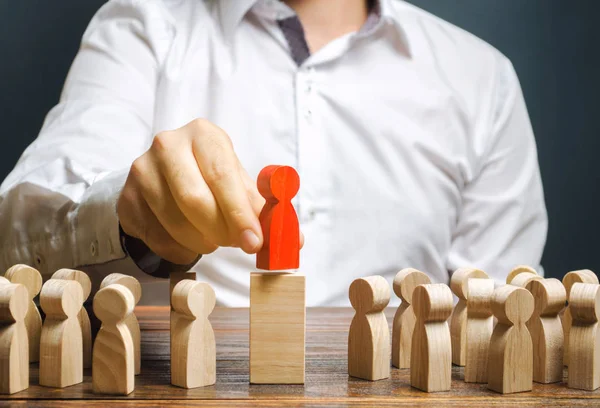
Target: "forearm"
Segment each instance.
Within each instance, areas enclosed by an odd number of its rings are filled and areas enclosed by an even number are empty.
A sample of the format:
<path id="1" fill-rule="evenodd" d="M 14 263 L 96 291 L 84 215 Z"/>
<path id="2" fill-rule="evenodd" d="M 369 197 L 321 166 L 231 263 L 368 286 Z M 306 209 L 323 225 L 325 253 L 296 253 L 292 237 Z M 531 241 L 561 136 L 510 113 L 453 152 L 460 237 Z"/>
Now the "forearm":
<path id="1" fill-rule="evenodd" d="M 32 177 L 26 177 L 1 194 L 0 213 L 0 226 L 4 232 L 0 237 L 1 252 L 0 265 L 4 270 L 16 263 L 24 263 L 37 267 L 46 278 L 61 267 L 75 267 L 92 264 L 100 264 L 126 257 L 119 243 L 118 222 L 116 216 L 115 203 L 124 175 L 116 172 L 86 187 L 83 182 L 64 184 L 57 188 L 50 183 L 42 186 L 31 181 Z"/>

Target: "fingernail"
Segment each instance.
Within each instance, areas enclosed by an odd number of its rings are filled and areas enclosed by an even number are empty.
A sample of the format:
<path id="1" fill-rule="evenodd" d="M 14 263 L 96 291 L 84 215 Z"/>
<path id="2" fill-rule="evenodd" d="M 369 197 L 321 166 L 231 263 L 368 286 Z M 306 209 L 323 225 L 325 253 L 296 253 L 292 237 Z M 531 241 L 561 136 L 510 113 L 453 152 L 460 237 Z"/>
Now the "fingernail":
<path id="1" fill-rule="evenodd" d="M 251 230 L 247 229 L 242 232 L 241 237 L 241 247 L 245 252 L 249 253 L 253 253 L 257 250 L 260 243 L 259 237 Z"/>

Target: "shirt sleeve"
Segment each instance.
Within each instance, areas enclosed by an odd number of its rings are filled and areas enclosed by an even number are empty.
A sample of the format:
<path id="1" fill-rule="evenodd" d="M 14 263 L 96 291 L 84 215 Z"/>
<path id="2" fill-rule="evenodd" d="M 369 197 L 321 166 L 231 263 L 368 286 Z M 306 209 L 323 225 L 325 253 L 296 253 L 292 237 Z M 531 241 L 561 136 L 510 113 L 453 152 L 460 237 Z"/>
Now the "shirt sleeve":
<path id="1" fill-rule="evenodd" d="M 116 202 L 132 161 L 146 150 L 151 141 L 155 92 L 162 61 L 169 48 L 173 34 L 167 12 L 161 8 L 161 2 L 145 2 L 113 0 L 100 9 L 89 24 L 68 75 L 58 104 L 48 114 L 38 137 L 25 151 L 0 188 L 0 267 L 4 270 L 17 262 L 36 266 L 46 278 L 59 268 L 92 265 L 98 271 L 98 265 L 127 257 L 120 244 Z"/>
<path id="2" fill-rule="evenodd" d="M 449 273 L 460 267 L 471 266 L 485 270 L 498 284 L 504 284 L 508 272 L 517 264 L 527 264 L 542 272 L 540 262 L 547 234 L 547 216 L 534 136 L 520 85 L 512 64 L 502 56 L 499 66 L 492 113 L 486 146 L 486 152 L 481 161 L 477 175 L 465 186 L 462 195 L 462 206 L 457 222 L 447 263 Z"/>

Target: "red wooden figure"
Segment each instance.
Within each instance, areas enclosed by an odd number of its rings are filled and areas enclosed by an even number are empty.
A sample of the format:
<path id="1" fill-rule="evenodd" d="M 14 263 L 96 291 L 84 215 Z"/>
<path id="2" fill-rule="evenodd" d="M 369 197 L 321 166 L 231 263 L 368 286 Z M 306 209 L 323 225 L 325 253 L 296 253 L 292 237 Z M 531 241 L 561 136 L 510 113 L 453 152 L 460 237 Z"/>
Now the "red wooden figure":
<path id="1" fill-rule="evenodd" d="M 257 184 L 260 194 L 266 199 L 266 203 L 261 212 L 259 217 L 264 238 L 263 248 L 257 253 L 256 267 L 265 270 L 276 270 L 297 269 L 299 265 L 299 255 L 300 243 L 298 218 L 291 201 L 298 191 L 300 182 L 298 174 L 293 167 L 277 165 L 271 165 L 264 168 L 258 176 Z"/>

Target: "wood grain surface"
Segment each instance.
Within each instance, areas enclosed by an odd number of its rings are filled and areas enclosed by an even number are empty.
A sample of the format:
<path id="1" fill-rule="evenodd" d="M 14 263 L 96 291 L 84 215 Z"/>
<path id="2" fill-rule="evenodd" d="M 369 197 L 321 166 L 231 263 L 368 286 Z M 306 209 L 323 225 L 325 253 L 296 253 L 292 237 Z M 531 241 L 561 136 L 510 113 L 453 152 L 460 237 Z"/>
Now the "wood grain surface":
<path id="1" fill-rule="evenodd" d="M 532 392 L 507 395 L 501 395 L 488 390 L 486 384 L 466 384 L 462 368 L 452 367 L 452 391 L 428 394 L 410 387 L 410 371 L 392 368 L 390 379 L 373 382 L 352 378 L 347 375 L 347 340 L 348 330 L 354 311 L 350 308 L 308 308 L 307 318 L 306 385 L 250 385 L 248 359 L 248 309 L 232 309 L 216 308 L 210 317 L 216 335 L 217 351 L 217 383 L 213 386 L 188 390 L 170 386 L 169 359 L 169 307 L 138 307 L 135 311 L 142 329 L 142 374 L 136 377 L 136 390 L 127 396 L 119 398 L 92 394 L 91 370 L 85 370 L 83 383 L 62 389 L 47 388 L 38 386 L 38 365 L 32 363 L 30 388 L 19 393 L 0 396 L 0 406 L 55 407 L 82 407 L 91 408 L 123 405 L 127 406 L 178 407 L 190 406 L 219 407 L 329 406 L 334 407 L 354 406 L 363 407 L 379 407 L 421 405 L 440 407 L 475 407 L 496 405 L 509 406 L 588 406 L 600 403 L 600 390 L 592 392 L 569 389 L 566 385 L 566 372 L 562 382 L 546 385 L 534 384 Z M 390 327 L 395 309 L 388 306 L 386 313 Z"/>

